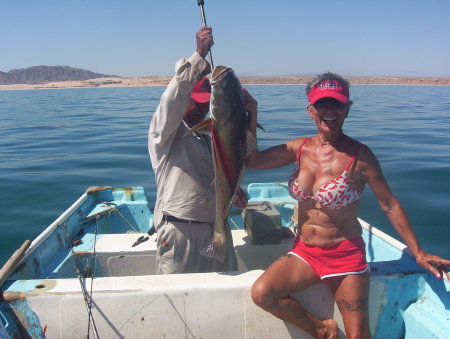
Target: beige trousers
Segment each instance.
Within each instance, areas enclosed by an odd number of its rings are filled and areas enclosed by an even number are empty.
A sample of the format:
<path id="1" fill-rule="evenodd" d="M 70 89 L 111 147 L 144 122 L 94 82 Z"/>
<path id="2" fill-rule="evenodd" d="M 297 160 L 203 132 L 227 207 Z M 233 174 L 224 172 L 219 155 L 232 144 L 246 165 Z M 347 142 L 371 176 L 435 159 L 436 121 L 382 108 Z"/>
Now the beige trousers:
<path id="1" fill-rule="evenodd" d="M 222 272 L 237 270 L 237 260 L 232 241 L 231 231 L 227 226 L 227 253 L 224 263 L 203 255 L 199 252 L 204 249 L 211 243 L 213 232 L 213 226 L 209 223 L 183 222 L 170 222 L 166 221 L 157 229 L 157 245 L 156 268 L 158 274 L 187 273 Z"/>

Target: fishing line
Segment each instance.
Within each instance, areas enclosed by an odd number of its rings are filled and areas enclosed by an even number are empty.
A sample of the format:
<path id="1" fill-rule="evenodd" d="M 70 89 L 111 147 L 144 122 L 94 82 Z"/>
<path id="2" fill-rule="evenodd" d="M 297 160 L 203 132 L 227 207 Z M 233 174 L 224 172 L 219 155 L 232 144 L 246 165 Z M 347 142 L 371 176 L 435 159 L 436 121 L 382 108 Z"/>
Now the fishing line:
<path id="1" fill-rule="evenodd" d="M 94 239 L 93 254 L 92 258 L 93 262 L 92 264 L 91 281 L 89 300 L 88 306 L 89 310 L 88 329 L 88 337 L 89 339 L 90 324 L 92 319 L 92 326 L 94 330 L 94 335 L 97 339 L 98 338 L 98 334 L 94 319 L 93 318 L 92 310 L 93 306 L 93 283 L 95 275 L 96 269 L 96 243 L 98 232 L 98 222 L 101 216 L 97 215 L 96 219 L 96 223 Z M 110 214 L 111 213 L 108 213 L 108 218 Z"/>
<path id="2" fill-rule="evenodd" d="M 199 8 L 200 8 L 200 12 L 202 20 L 202 22 L 203 26 L 207 26 L 204 10 L 204 1 L 202 0 L 197 0 Z M 208 52 L 209 60 L 210 60 L 211 68 L 214 69 L 214 66 L 212 57 L 211 48 Z"/>
<path id="3" fill-rule="evenodd" d="M 68 230 L 68 225 L 65 223 L 62 225 L 65 231 L 67 240 L 68 240 L 70 248 L 71 248 L 72 260 L 76 273 L 77 277 L 79 281 L 82 294 L 87 313 L 88 313 L 88 324 L 87 339 L 89 339 L 89 335 L 90 331 L 89 328 L 92 318 L 92 325 L 95 338 L 99 338 L 98 332 L 96 326 L 92 313 L 91 309 L 92 305 L 92 299 L 86 289 L 85 284 L 85 278 L 81 274 L 80 270 L 79 270 L 75 261 L 75 253 L 73 249 L 74 245 L 72 244 Z"/>

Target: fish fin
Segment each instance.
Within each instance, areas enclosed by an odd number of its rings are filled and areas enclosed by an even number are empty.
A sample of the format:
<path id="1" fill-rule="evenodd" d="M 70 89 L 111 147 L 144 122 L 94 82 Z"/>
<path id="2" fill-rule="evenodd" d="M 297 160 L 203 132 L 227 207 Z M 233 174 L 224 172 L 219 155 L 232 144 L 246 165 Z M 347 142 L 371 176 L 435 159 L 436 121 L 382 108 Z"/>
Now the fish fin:
<path id="1" fill-rule="evenodd" d="M 200 250 L 200 253 L 205 256 L 213 258 L 221 262 L 222 263 L 224 263 L 226 254 L 225 239 L 225 237 L 215 237 L 211 244 L 209 246 L 204 249 Z"/>
<path id="2" fill-rule="evenodd" d="M 257 123 L 257 127 L 264 131 L 266 130 L 262 127 L 262 125 L 261 124 Z"/>
<path id="3" fill-rule="evenodd" d="M 206 119 L 197 124 L 187 131 L 184 135 L 185 136 L 190 133 L 195 132 L 202 133 L 206 133 L 210 132 L 211 124 L 211 119 Z"/>

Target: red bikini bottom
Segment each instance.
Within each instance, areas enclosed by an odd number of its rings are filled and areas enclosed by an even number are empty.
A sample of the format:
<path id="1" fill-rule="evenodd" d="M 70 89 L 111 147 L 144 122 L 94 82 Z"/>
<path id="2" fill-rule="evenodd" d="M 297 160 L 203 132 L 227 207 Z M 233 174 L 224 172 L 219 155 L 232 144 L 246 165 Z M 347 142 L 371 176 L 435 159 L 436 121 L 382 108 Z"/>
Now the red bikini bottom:
<path id="1" fill-rule="evenodd" d="M 296 256 L 310 266 L 318 277 L 322 280 L 330 277 L 354 274 L 361 274 L 367 271 L 369 267 L 366 260 L 364 240 L 360 237 L 345 240 L 335 245 L 322 247 L 318 246 L 313 246 L 305 244 L 297 237 L 294 243 L 294 247 L 289 253 Z"/>

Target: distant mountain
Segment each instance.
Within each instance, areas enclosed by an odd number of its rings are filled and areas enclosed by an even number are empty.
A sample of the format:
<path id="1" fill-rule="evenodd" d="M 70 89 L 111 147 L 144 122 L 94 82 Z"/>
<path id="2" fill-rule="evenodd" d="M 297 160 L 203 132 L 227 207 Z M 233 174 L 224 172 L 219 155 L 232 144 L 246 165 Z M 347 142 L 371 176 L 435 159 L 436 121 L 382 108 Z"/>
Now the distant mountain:
<path id="1" fill-rule="evenodd" d="M 21 84 L 36 84 L 49 82 L 70 81 L 79 81 L 91 79 L 110 77 L 118 77 L 116 76 L 97 73 L 87 70 L 65 66 L 34 66 L 32 67 L 12 70 L 8 72 L 0 72 L 0 85 Z"/>

